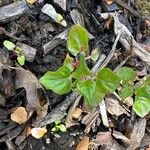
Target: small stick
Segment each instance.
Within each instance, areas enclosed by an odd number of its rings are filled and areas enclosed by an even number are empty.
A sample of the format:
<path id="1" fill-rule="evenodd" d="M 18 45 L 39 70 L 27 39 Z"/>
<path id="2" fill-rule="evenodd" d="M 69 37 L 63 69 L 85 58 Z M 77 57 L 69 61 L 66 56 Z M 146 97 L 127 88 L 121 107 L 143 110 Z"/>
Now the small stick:
<path id="1" fill-rule="evenodd" d="M 115 71 L 121 67 L 127 62 L 130 57 L 131 59 L 131 55 L 129 56 L 122 62 L 113 70 Z"/>
<path id="2" fill-rule="evenodd" d="M 16 40 L 19 41 L 24 41 L 26 39 L 18 38 L 14 36 L 6 30 L 4 29 L 6 28 L 0 27 L 0 34 L 4 34 L 3 33 L 11 38 Z"/>

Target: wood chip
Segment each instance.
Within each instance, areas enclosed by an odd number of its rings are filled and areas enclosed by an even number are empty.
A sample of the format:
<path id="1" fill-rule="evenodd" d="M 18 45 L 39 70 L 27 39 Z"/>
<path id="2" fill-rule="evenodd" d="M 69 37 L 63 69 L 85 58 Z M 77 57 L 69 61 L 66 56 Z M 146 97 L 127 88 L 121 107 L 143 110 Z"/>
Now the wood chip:
<path id="1" fill-rule="evenodd" d="M 76 148 L 76 150 L 88 150 L 89 142 L 89 137 L 85 136 L 79 143 Z"/>
<path id="2" fill-rule="evenodd" d="M 20 0 L 22 1 L 15 2 L 11 4 L 4 6 L 0 8 L 0 23 L 4 23 L 8 22 L 12 20 L 14 20 L 30 12 L 29 9 L 29 8 L 25 0 Z"/>
<path id="3" fill-rule="evenodd" d="M 31 130 L 31 134 L 34 138 L 39 139 L 43 137 L 46 132 L 47 134 L 47 129 L 45 128 L 32 128 Z"/>
<path id="4" fill-rule="evenodd" d="M 26 122 L 28 118 L 28 116 L 27 112 L 24 107 L 18 107 L 11 115 L 11 120 L 12 120 L 17 123 L 21 124 Z"/>
<path id="5" fill-rule="evenodd" d="M 82 109 L 78 108 L 75 108 L 75 109 L 72 114 L 72 117 L 76 119 L 79 119 L 81 115 L 82 111 L 83 113 Z"/>
<path id="6" fill-rule="evenodd" d="M 23 43 L 17 42 L 16 45 L 18 47 L 21 49 L 21 53 L 24 55 L 26 60 L 30 62 L 33 62 L 37 51 L 38 50 L 28 45 Z"/>

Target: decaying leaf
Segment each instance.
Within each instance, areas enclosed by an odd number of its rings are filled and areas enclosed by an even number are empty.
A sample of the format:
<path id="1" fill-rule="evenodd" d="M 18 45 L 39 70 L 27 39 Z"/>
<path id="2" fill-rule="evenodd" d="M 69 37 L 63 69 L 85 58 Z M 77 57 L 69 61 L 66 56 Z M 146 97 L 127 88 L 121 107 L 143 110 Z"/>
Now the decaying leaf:
<path id="1" fill-rule="evenodd" d="M 120 132 L 117 131 L 113 131 L 113 136 L 117 139 L 121 140 L 126 148 L 127 147 L 130 145 L 130 140 Z"/>
<path id="2" fill-rule="evenodd" d="M 45 95 L 44 91 L 38 80 L 31 72 L 26 70 L 22 68 L 18 68 L 20 69 L 16 69 L 16 80 L 15 85 L 16 83 L 16 89 L 23 88 L 25 88 L 26 92 L 27 102 L 27 111 L 28 109 L 30 113 L 31 112 L 36 111 L 37 115 L 37 118 L 41 118 L 47 114 L 48 105 L 48 101 L 46 96 Z"/>
<path id="3" fill-rule="evenodd" d="M 124 109 L 126 108 L 124 108 L 120 105 L 118 100 L 117 99 L 117 98 L 110 96 L 108 98 L 107 96 L 105 100 L 106 104 L 107 110 L 110 114 L 114 115 L 119 116 L 123 114 L 131 115 Z"/>
<path id="4" fill-rule="evenodd" d="M 113 141 L 113 139 L 111 133 L 112 132 L 100 132 L 96 135 L 96 139 L 92 140 L 92 141 L 98 145 L 100 145 L 111 146 Z"/>
<path id="5" fill-rule="evenodd" d="M 89 142 L 89 137 L 85 136 L 79 143 L 76 148 L 76 150 L 88 150 Z"/>
<path id="6" fill-rule="evenodd" d="M 27 112 L 24 107 L 18 107 L 11 115 L 11 120 L 13 120 L 13 121 L 18 123 L 21 124 L 26 122 L 28 118 L 28 116 Z"/>
<path id="7" fill-rule="evenodd" d="M 8 64 L 10 64 L 9 55 L 8 51 L 0 50 L 0 90 L 1 94 L 5 96 L 7 98 L 8 98 L 14 95 L 15 91 L 15 88 L 13 80 L 13 75 L 11 74 L 13 74 L 11 70 L 6 68 L 5 66 L 4 68 L 4 64 L 10 65 Z"/>
<path id="8" fill-rule="evenodd" d="M 84 18 L 82 14 L 77 11 L 79 10 L 76 9 L 72 9 L 74 10 L 70 11 L 70 14 L 72 19 L 75 25 L 76 24 L 81 24 L 79 25 L 84 26 Z"/>
<path id="9" fill-rule="evenodd" d="M 109 132 L 99 132 L 96 136 L 96 138 L 92 140 L 92 142 L 98 145 L 99 145 L 103 146 L 105 150 L 124 150 L 124 147 L 118 144 L 113 138 L 111 134 L 111 132 L 107 131 Z"/>
<path id="10" fill-rule="evenodd" d="M 146 123 L 146 122 L 145 118 L 141 118 L 135 122 L 134 125 L 132 132 L 130 136 L 130 145 L 127 150 L 134 150 L 139 147 L 142 139 L 145 133 Z"/>
<path id="11" fill-rule="evenodd" d="M 45 128 L 32 128 L 31 130 L 31 134 L 34 138 L 39 139 L 43 137 L 46 132 L 47 134 L 47 129 Z"/>

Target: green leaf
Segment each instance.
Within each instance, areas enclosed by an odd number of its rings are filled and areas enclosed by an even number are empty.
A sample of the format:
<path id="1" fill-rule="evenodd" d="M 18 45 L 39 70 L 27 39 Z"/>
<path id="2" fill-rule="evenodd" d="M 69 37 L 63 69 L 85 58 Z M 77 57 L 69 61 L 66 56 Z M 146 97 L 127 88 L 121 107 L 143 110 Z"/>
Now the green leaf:
<path id="1" fill-rule="evenodd" d="M 118 88 L 120 81 L 119 77 L 108 68 L 105 68 L 103 69 L 98 72 L 96 82 L 101 92 L 101 93 L 105 93 L 105 94 L 113 92 Z"/>
<path id="2" fill-rule="evenodd" d="M 93 79 L 90 79 L 86 80 L 82 80 L 78 81 L 77 86 L 77 88 L 84 97 L 85 100 L 87 105 L 88 105 L 89 108 L 92 108 L 93 106 L 93 99 L 95 91 L 96 85 L 95 81 L 91 80 Z"/>
<path id="3" fill-rule="evenodd" d="M 99 53 L 98 49 L 94 49 L 96 50 L 93 50 L 91 54 L 91 58 L 93 61 L 97 61 L 97 60 L 99 57 Z"/>
<path id="4" fill-rule="evenodd" d="M 146 85 L 150 85 L 150 76 L 148 77 L 147 78 L 144 83 Z"/>
<path id="5" fill-rule="evenodd" d="M 101 88 L 99 88 L 99 86 L 97 85 L 99 85 L 97 81 L 96 82 L 96 87 L 95 92 L 93 98 L 93 105 L 95 106 L 99 104 L 101 102 L 105 95 L 106 94 L 102 92 Z"/>
<path id="6" fill-rule="evenodd" d="M 19 55 L 17 58 L 18 63 L 22 66 L 23 65 L 25 64 L 25 56 L 23 55 Z"/>
<path id="7" fill-rule="evenodd" d="M 15 45 L 15 44 L 10 41 L 6 40 L 3 42 L 3 44 L 8 50 L 13 51 L 16 46 Z"/>
<path id="8" fill-rule="evenodd" d="M 73 62 L 73 58 L 71 57 L 67 54 L 66 59 L 64 61 L 63 66 L 65 66 L 70 69 L 71 73 L 74 69 Z"/>
<path id="9" fill-rule="evenodd" d="M 126 82 L 131 81 L 133 81 L 134 80 L 136 76 L 136 72 L 132 69 L 127 67 L 123 67 L 119 68 L 116 72 L 116 73 L 120 78 L 122 80 Z"/>
<path id="10" fill-rule="evenodd" d="M 147 115 L 149 113 L 150 109 L 150 100 L 145 100 L 139 99 L 138 101 L 137 99 L 133 105 L 133 109 L 136 113 L 138 116 L 143 117 Z"/>
<path id="11" fill-rule="evenodd" d="M 61 124 L 59 127 L 60 131 L 65 132 L 66 132 L 66 128 L 65 125 Z"/>
<path id="12" fill-rule="evenodd" d="M 59 119 L 58 118 L 55 122 L 56 125 L 61 123 L 61 120 Z"/>
<path id="13" fill-rule="evenodd" d="M 72 81 L 70 71 L 67 67 L 64 66 L 58 69 L 59 70 L 52 72 L 54 71 L 49 71 L 46 73 L 44 73 L 46 74 L 39 79 L 41 80 L 39 80 L 42 85 L 47 89 L 49 89 L 60 95 L 63 94 L 70 92 L 71 88 Z"/>
<path id="14" fill-rule="evenodd" d="M 130 85 L 126 84 L 122 86 L 124 87 L 119 91 L 119 94 L 122 99 L 127 99 L 125 98 L 129 97 L 133 95 L 133 89 Z"/>
<path id="15" fill-rule="evenodd" d="M 56 132 L 57 130 L 56 126 L 55 128 L 54 126 L 51 130 L 52 132 Z"/>
<path id="16" fill-rule="evenodd" d="M 88 33 L 86 30 L 87 29 L 85 29 L 79 25 L 75 25 L 73 26 L 72 26 L 70 31 L 69 34 L 69 38 L 67 43 L 68 49 L 75 57 L 80 51 L 87 51 L 88 49 L 88 44 L 89 40 Z"/>
<path id="17" fill-rule="evenodd" d="M 135 103 L 133 105 L 133 109 L 137 114 L 138 115 L 141 117 L 143 117 L 149 113 L 150 109 L 150 86 L 146 86 L 141 88 L 137 91 L 135 99 Z"/>
<path id="18" fill-rule="evenodd" d="M 79 65 L 76 69 L 72 74 L 72 77 L 76 79 L 78 79 L 85 76 L 91 76 L 92 74 L 91 70 L 89 69 L 86 63 L 85 58 L 85 53 L 82 52 L 80 55 Z"/>

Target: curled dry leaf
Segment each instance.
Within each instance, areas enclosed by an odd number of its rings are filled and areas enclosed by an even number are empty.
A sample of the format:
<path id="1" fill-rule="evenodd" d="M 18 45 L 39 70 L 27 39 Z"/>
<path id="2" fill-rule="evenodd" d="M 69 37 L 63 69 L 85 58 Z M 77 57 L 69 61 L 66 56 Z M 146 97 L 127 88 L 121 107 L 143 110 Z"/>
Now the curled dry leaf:
<path id="1" fill-rule="evenodd" d="M 11 115 L 11 120 L 13 120 L 13 121 L 18 123 L 21 124 L 26 122 L 28 118 L 27 112 L 24 107 L 18 107 Z"/>
<path id="2" fill-rule="evenodd" d="M 47 129 L 45 128 L 32 128 L 31 130 L 31 134 L 34 138 L 39 139 L 43 137 L 46 132 L 47 134 Z"/>
<path id="3" fill-rule="evenodd" d="M 89 137 L 85 136 L 79 143 L 76 148 L 76 150 L 88 150 L 89 142 Z"/>
<path id="4" fill-rule="evenodd" d="M 44 91 L 38 80 L 31 72 L 26 70 L 22 68 L 18 68 L 17 70 L 16 68 L 16 78 L 15 82 L 16 86 L 16 89 L 23 88 L 25 88 L 26 92 L 27 102 L 27 110 L 29 110 L 29 113 L 36 111 L 37 115 L 37 119 L 40 119 L 47 114 L 48 105 L 48 101 L 46 96 L 45 95 Z"/>

